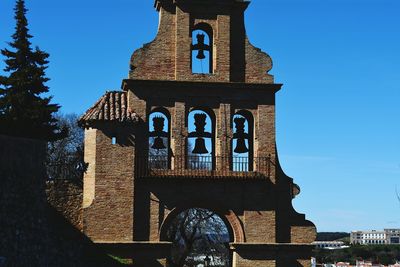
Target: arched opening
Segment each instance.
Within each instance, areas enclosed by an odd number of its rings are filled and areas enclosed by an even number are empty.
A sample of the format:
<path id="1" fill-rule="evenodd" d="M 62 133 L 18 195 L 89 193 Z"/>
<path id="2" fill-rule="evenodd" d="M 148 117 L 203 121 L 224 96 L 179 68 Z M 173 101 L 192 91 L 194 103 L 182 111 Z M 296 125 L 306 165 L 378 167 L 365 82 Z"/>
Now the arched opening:
<path id="1" fill-rule="evenodd" d="M 201 23 L 196 25 L 193 29 L 191 33 L 192 40 L 191 51 L 191 59 L 192 73 L 209 74 L 213 72 L 213 67 L 212 63 L 213 55 L 213 31 L 211 26 L 205 23 Z"/>
<path id="2" fill-rule="evenodd" d="M 188 131 L 189 131 L 187 143 L 187 169 L 204 170 L 215 170 L 215 164 L 214 153 L 215 149 L 214 138 L 215 129 L 214 120 L 215 122 L 214 116 L 210 116 L 213 114 L 202 109 L 192 109 L 187 116 L 188 120 Z"/>
<path id="3" fill-rule="evenodd" d="M 232 150 L 232 171 L 253 171 L 254 164 L 253 155 L 253 117 L 251 113 L 245 110 L 241 110 L 234 114 L 232 122 L 233 122 L 232 129 L 233 127 Z"/>
<path id="4" fill-rule="evenodd" d="M 149 115 L 148 121 L 149 123 L 148 156 L 148 162 L 151 169 L 170 169 L 170 119 L 169 112 L 162 108 L 155 108 Z"/>
<path id="5" fill-rule="evenodd" d="M 165 232 L 165 240 L 172 242 L 171 254 L 168 260 L 168 266 L 172 267 L 195 266 L 231 266 L 231 257 L 228 243 L 233 241 L 232 234 L 223 218 L 213 211 L 202 208 L 190 208 L 181 211 L 174 216 L 170 221 Z"/>

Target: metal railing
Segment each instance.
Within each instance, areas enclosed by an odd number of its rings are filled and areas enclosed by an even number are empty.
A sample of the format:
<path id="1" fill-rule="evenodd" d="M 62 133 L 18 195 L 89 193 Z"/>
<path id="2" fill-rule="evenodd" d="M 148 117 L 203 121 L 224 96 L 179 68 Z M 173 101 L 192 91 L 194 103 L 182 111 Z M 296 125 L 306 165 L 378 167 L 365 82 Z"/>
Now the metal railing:
<path id="1" fill-rule="evenodd" d="M 244 157 L 223 157 L 203 156 L 171 157 L 163 155 L 164 156 L 150 156 L 136 159 L 136 175 L 139 177 L 199 177 L 207 178 L 218 177 L 269 177 L 271 173 L 271 169 L 274 165 L 270 157 L 258 157 L 254 158 Z"/>

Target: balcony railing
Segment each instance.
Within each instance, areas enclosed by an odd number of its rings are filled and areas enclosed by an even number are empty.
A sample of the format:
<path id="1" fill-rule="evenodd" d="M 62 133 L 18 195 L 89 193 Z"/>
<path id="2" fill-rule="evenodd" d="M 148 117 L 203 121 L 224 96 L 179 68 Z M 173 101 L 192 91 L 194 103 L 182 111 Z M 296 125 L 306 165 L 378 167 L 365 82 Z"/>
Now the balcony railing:
<path id="1" fill-rule="evenodd" d="M 163 156 L 150 156 L 143 158 L 138 158 L 136 161 L 136 174 L 138 178 L 155 177 L 187 177 L 210 178 L 220 177 L 225 178 L 233 177 L 240 178 L 265 178 L 271 176 L 271 169 L 274 165 L 270 157 L 259 157 L 255 158 L 241 157 L 223 157 L 201 156 L 173 157 Z"/>

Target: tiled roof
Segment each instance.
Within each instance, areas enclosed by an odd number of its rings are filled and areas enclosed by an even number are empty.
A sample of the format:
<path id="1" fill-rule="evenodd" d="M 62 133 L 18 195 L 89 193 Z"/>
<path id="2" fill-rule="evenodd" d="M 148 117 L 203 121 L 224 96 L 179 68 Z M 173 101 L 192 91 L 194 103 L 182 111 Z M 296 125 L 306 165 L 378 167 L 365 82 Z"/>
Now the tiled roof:
<path id="1" fill-rule="evenodd" d="M 89 126 L 93 123 L 98 122 L 114 121 L 115 122 L 138 122 L 139 116 L 133 111 L 128 108 L 127 97 L 127 92 L 121 91 L 107 91 L 91 108 L 87 110 L 85 114 L 79 119 L 79 124 L 82 126 Z"/>

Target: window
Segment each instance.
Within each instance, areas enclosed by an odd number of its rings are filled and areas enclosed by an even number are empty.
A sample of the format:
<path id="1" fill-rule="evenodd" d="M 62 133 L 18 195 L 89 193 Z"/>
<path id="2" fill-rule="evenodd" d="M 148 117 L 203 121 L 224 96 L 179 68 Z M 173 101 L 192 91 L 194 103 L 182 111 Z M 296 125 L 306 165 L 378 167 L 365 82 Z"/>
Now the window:
<path id="1" fill-rule="evenodd" d="M 213 170 L 215 165 L 214 156 L 214 117 L 210 116 L 211 112 L 207 112 L 203 110 L 199 109 L 195 109 L 188 113 L 188 132 L 189 130 L 187 145 L 187 167 L 190 169 L 194 169 Z"/>
<path id="2" fill-rule="evenodd" d="M 192 73 L 209 74 L 213 72 L 212 60 L 213 58 L 213 46 L 212 42 L 213 40 L 212 29 L 210 25 L 204 23 L 200 23 L 193 28 L 192 35 L 191 58 L 192 69 Z"/>
<path id="3" fill-rule="evenodd" d="M 111 139 L 111 143 L 112 145 L 116 145 L 117 144 L 117 140 L 116 136 L 113 136 Z"/>
<path id="4" fill-rule="evenodd" d="M 232 155 L 232 171 L 253 171 L 253 118 L 250 112 L 246 111 L 239 111 L 234 115 L 232 120 L 233 124 Z"/>
<path id="5" fill-rule="evenodd" d="M 149 167 L 153 169 L 166 169 L 170 168 L 170 156 L 169 123 L 169 112 L 163 109 L 159 108 L 154 110 L 149 116 L 149 149 L 148 147 L 149 152 L 148 156 L 149 160 Z"/>

